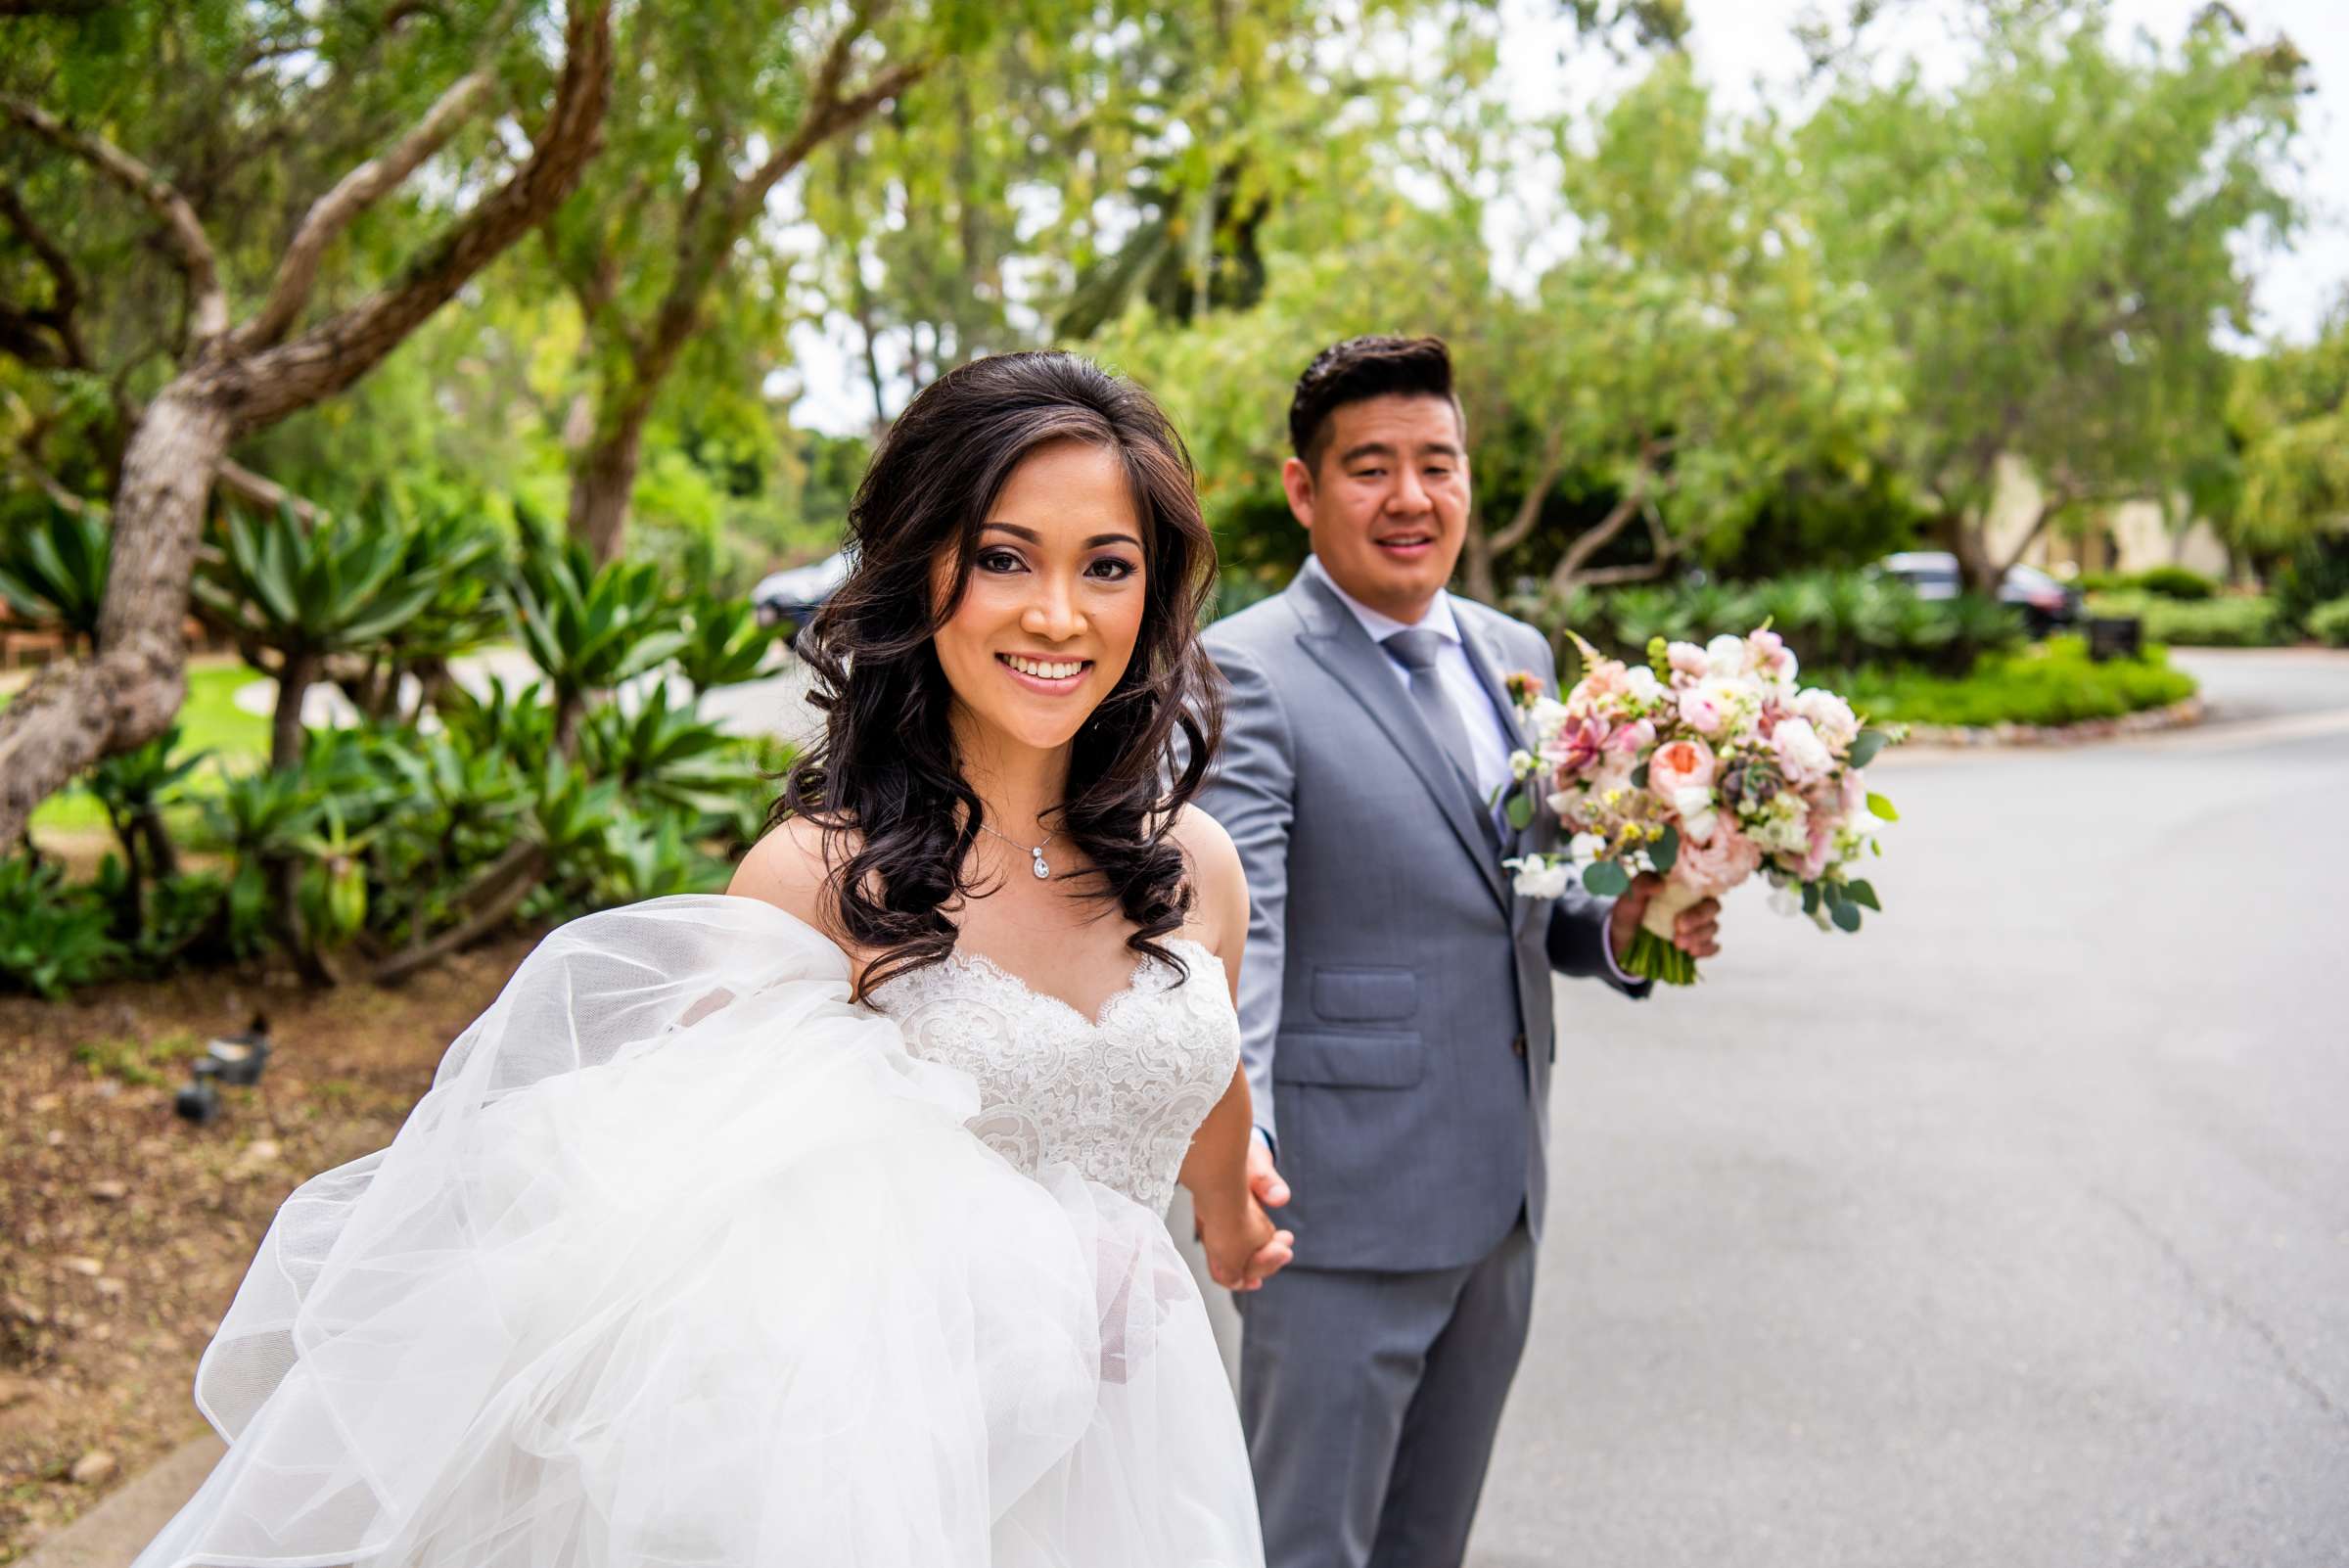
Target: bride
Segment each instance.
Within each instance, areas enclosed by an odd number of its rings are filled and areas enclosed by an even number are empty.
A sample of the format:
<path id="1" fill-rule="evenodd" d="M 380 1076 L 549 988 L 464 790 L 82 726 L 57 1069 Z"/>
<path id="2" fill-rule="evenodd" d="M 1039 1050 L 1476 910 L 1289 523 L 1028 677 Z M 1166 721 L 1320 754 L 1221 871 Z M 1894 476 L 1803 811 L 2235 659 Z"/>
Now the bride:
<path id="1" fill-rule="evenodd" d="M 1146 393 L 1070 355 L 1030 352 L 968 364 L 920 393 L 882 443 L 852 507 L 854 572 L 802 640 L 826 721 L 726 896 L 666 898 L 578 919 L 551 933 L 453 1047 L 391 1147 L 309 1180 L 285 1202 L 198 1372 L 197 1400 L 231 1451 L 137 1564 L 400 1565 L 433 1568 L 941 1568 L 1262 1564 L 1255 1501 L 1237 1419 L 1196 1290 L 1159 1217 L 1177 1178 L 1190 1189 L 1215 1278 L 1249 1290 L 1290 1256 L 1243 1176 L 1251 1123 L 1233 1005 L 1247 897 L 1230 840 L 1190 805 L 1218 721 L 1194 629 L 1214 566 L 1181 442 Z"/>

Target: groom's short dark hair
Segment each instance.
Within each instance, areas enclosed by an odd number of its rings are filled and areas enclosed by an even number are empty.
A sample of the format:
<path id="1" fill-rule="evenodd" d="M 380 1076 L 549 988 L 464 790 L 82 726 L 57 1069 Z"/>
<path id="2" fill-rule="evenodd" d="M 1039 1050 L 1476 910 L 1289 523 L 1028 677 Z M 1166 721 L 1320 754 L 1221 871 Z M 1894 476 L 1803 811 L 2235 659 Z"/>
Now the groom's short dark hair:
<path id="1" fill-rule="evenodd" d="M 1450 401 L 1464 430 L 1464 421 L 1454 390 L 1448 346 L 1437 337 L 1363 336 L 1343 341 L 1320 351 L 1299 378 L 1288 414 L 1293 449 L 1309 470 L 1317 471 L 1318 459 L 1327 444 L 1332 414 L 1341 406 L 1390 394 L 1435 396 Z"/>

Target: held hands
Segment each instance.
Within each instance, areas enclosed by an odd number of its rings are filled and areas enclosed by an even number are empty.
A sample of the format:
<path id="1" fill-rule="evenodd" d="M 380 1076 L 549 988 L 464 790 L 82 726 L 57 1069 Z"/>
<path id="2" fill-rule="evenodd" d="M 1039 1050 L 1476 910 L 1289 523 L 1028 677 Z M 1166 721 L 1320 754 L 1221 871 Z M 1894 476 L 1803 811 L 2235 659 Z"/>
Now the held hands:
<path id="1" fill-rule="evenodd" d="M 1644 872 L 1634 878 L 1630 890 L 1618 898 L 1609 914 L 1608 938 L 1618 965 L 1628 960 L 1633 940 L 1650 901 L 1664 886 L 1663 879 L 1653 872 Z M 1720 900 L 1708 898 L 1688 906 L 1676 916 L 1673 943 L 1694 958 L 1717 956 L 1720 949 L 1717 942 Z"/>
<path id="2" fill-rule="evenodd" d="M 1259 1137 L 1250 1137 L 1247 1185 L 1230 1205 L 1211 1205 L 1194 1199 L 1197 1232 L 1206 1253 L 1211 1277 L 1220 1285 L 1235 1291 L 1253 1291 L 1293 1259 L 1293 1232 L 1275 1227 L 1266 1211 L 1288 1203 L 1290 1191 L 1275 1170 L 1268 1151 Z"/>

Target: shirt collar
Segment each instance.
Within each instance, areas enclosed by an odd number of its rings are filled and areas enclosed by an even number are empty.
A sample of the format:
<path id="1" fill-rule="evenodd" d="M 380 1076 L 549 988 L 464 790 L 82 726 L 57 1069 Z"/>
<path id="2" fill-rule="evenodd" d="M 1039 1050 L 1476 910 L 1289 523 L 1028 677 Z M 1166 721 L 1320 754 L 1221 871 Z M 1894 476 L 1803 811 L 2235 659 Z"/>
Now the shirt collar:
<path id="1" fill-rule="evenodd" d="M 1308 555 L 1304 570 L 1316 576 L 1348 609 L 1374 643 L 1381 643 L 1394 632 L 1411 628 L 1411 623 L 1401 622 L 1358 601 L 1338 585 L 1316 555 Z M 1432 631 L 1456 646 L 1461 640 L 1449 593 L 1440 589 L 1422 620 L 1416 623 L 1417 628 Z"/>

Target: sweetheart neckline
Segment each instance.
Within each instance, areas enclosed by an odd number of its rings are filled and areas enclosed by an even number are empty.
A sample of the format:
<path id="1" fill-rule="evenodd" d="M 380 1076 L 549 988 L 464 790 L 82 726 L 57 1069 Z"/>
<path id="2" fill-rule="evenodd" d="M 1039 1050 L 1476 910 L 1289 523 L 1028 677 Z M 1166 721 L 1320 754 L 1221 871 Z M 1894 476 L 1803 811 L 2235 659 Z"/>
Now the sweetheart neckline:
<path id="1" fill-rule="evenodd" d="M 944 962 L 956 963 L 971 971 L 999 978 L 1039 1002 L 1055 1006 L 1096 1033 L 1107 1028 L 1115 1011 L 1131 996 L 1153 993 L 1143 990 L 1143 981 L 1154 968 L 1166 969 L 1165 961 L 1145 952 L 1135 963 L 1126 983 L 1104 999 L 1097 1015 L 1089 1017 L 1066 998 L 1037 989 L 1021 976 L 987 955 L 957 947 L 948 952 Z M 1198 939 L 1179 936 L 1159 939 L 1162 946 L 1185 945 L 1205 955 L 1221 972 L 1222 965 L 1219 955 Z"/>

